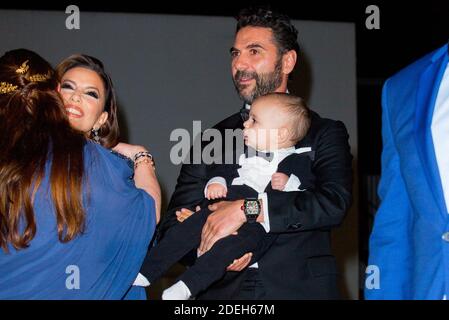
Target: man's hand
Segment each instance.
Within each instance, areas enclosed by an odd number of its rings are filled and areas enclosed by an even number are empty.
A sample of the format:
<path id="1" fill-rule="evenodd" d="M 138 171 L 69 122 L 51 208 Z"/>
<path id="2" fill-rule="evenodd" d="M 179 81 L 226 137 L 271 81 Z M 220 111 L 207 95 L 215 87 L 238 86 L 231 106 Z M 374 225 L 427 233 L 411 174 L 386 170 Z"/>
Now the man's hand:
<path id="1" fill-rule="evenodd" d="M 234 260 L 234 262 L 228 266 L 226 270 L 229 271 L 234 271 L 239 272 L 246 268 L 250 262 L 252 257 L 252 253 L 246 253 L 245 255 L 238 259 Z"/>
<path id="2" fill-rule="evenodd" d="M 221 184 L 219 183 L 210 183 L 212 184 L 208 185 L 206 192 L 206 197 L 208 200 L 212 200 L 221 198 L 225 198 L 227 193 L 227 188 Z"/>
<path id="3" fill-rule="evenodd" d="M 272 175 L 271 184 L 273 189 L 276 190 L 283 191 L 290 177 L 283 173 L 281 173 L 277 172 Z"/>
<path id="4" fill-rule="evenodd" d="M 192 215 L 194 212 L 188 209 L 183 208 L 180 210 L 176 211 L 177 220 L 180 222 L 182 222 Z M 200 210 L 200 206 L 197 206 L 196 208 L 196 212 L 198 212 Z"/>
<path id="5" fill-rule="evenodd" d="M 200 252 L 206 252 L 213 246 L 215 242 L 235 232 L 240 228 L 242 224 L 246 222 L 246 218 L 241 208 L 243 204 L 243 200 L 237 200 L 235 201 L 223 201 L 210 205 L 209 204 L 209 209 L 214 212 L 210 214 L 203 228 L 201 238 L 201 243 L 199 247 Z"/>

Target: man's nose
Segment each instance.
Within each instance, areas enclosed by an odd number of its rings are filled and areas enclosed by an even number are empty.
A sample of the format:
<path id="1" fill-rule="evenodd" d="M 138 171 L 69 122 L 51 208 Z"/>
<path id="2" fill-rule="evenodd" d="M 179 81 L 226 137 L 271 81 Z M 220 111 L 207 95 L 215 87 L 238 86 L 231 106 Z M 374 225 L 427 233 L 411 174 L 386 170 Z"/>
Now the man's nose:
<path id="1" fill-rule="evenodd" d="M 245 71 L 249 68 L 249 64 L 247 59 L 243 55 L 239 55 L 241 56 L 236 57 L 234 61 L 234 68 L 239 71 Z"/>

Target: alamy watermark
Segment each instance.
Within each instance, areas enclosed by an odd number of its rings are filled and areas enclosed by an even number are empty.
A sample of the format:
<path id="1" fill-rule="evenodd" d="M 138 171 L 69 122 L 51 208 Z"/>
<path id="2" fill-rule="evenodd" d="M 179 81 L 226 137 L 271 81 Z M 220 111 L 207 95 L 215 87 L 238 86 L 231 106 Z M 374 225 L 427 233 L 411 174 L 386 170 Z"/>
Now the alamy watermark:
<path id="1" fill-rule="evenodd" d="M 202 132 L 201 121 L 193 121 L 192 132 L 190 132 L 186 129 L 182 128 L 178 128 L 172 131 L 170 135 L 170 141 L 177 143 L 170 149 L 170 157 L 171 163 L 175 165 L 184 164 L 236 164 L 240 155 L 244 153 L 244 133 L 242 129 L 228 129 L 220 130 L 212 128 Z M 253 141 L 255 145 L 263 141 L 264 150 L 274 150 L 278 149 L 277 143 L 278 129 L 259 129 L 253 133 Z M 256 149 L 249 147 L 246 151 L 247 156 L 256 156 Z"/>
<path id="2" fill-rule="evenodd" d="M 368 30 L 379 30 L 380 28 L 380 10 L 378 6 L 374 5 L 370 5 L 366 8 L 365 13 L 370 15 L 365 19 L 365 25 Z"/>
<path id="3" fill-rule="evenodd" d="M 79 290 L 80 288 L 80 270 L 78 266 L 74 265 L 70 265 L 66 267 L 65 273 L 69 275 L 66 279 L 65 284 L 66 288 L 69 290 Z"/>
<path id="4" fill-rule="evenodd" d="M 380 268 L 376 265 L 369 265 L 366 269 L 365 273 L 366 275 L 365 284 L 365 288 L 369 290 L 378 289 L 380 289 Z"/>
<path id="5" fill-rule="evenodd" d="M 68 5 L 66 9 L 65 13 L 70 15 L 65 19 L 65 25 L 68 30 L 74 30 L 72 29 L 79 30 L 80 28 L 80 11 L 78 6 L 74 5 Z"/>

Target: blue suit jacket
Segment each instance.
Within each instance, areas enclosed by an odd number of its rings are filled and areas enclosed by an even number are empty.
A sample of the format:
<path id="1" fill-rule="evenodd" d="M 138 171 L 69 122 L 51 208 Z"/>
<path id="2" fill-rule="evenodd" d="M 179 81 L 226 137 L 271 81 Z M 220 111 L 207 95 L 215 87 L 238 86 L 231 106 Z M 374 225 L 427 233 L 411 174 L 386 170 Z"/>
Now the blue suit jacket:
<path id="1" fill-rule="evenodd" d="M 365 289 L 366 299 L 442 299 L 445 294 L 449 297 L 449 242 L 442 240 L 442 235 L 449 231 L 449 217 L 444 199 L 430 128 L 438 90 L 448 61 L 448 46 L 446 45 L 422 58 L 387 80 L 384 86 L 382 99 L 383 115 L 382 134 L 383 138 L 382 173 L 379 189 L 381 205 L 376 215 L 373 229 L 370 239 L 370 253 L 369 264 L 379 267 L 380 280 L 378 289 Z"/>

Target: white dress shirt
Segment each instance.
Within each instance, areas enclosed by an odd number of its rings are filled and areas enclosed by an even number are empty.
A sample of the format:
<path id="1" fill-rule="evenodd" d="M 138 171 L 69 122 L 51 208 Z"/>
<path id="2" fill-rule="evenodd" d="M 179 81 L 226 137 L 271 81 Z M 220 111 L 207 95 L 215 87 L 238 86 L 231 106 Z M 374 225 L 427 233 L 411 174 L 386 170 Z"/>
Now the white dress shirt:
<path id="1" fill-rule="evenodd" d="M 447 210 L 449 207 L 449 67 L 447 66 L 438 92 L 431 125 L 431 129 L 435 152 L 437 162 L 444 196 Z"/>
<path id="2" fill-rule="evenodd" d="M 449 208 L 449 65 L 447 65 L 438 92 L 435 106 L 432 119 L 431 130 L 435 153 L 445 201 L 447 211 Z M 447 300 L 447 296 L 443 295 L 443 300 Z"/>

